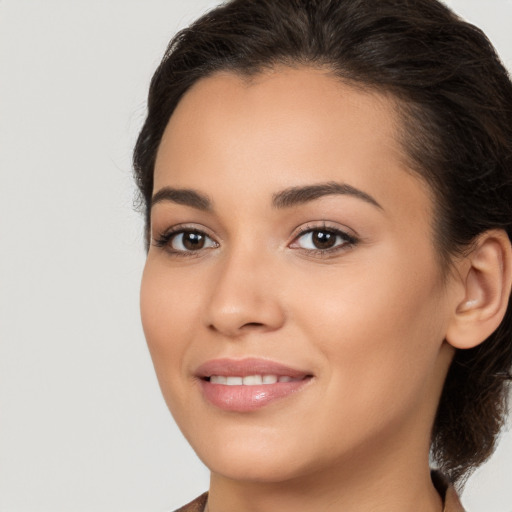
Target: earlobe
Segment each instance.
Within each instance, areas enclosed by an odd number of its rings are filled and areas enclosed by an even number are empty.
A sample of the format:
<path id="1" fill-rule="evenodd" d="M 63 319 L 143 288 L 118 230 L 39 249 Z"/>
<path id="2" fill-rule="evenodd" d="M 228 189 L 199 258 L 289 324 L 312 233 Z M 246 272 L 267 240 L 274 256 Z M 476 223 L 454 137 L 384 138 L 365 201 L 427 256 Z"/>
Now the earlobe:
<path id="1" fill-rule="evenodd" d="M 471 251 L 464 259 L 460 266 L 461 285 L 463 289 L 463 299 L 457 301 L 446 335 L 447 342 L 456 348 L 463 349 L 473 348 L 489 337 L 499 326 L 506 312 L 511 291 L 512 271 L 512 252 L 510 240 L 504 230 L 490 230 L 479 236 Z"/>

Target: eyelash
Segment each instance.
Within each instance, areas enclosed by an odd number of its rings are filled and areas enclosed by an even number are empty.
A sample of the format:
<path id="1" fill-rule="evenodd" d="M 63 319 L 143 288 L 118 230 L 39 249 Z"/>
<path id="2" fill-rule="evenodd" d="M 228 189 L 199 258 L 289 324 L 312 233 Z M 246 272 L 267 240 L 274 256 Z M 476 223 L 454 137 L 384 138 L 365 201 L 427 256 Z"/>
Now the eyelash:
<path id="1" fill-rule="evenodd" d="M 195 250 L 182 250 L 174 249 L 171 245 L 172 241 L 177 235 L 184 234 L 195 234 L 200 235 L 212 241 L 217 247 L 219 244 L 213 240 L 213 238 L 203 231 L 194 227 L 191 227 L 179 225 L 167 230 L 154 239 L 154 246 L 161 248 L 165 248 L 171 255 L 179 257 L 194 257 L 199 255 L 202 250 L 209 249 L 215 247 L 208 247 Z"/>
<path id="2" fill-rule="evenodd" d="M 359 239 L 337 228 L 331 227 L 324 224 L 321 226 L 310 225 L 299 228 L 298 232 L 289 246 L 310 255 L 326 257 L 336 254 L 340 251 L 349 249 L 357 245 Z M 154 246 L 161 248 L 165 248 L 171 255 L 179 257 L 198 257 L 202 251 L 220 246 L 217 242 L 205 232 L 197 228 L 178 225 L 164 232 L 154 239 Z M 342 243 L 326 249 L 310 249 L 299 247 L 292 247 L 303 237 L 315 233 L 326 233 L 341 239 Z M 196 250 L 180 250 L 172 248 L 171 243 L 176 236 L 181 234 L 196 234 L 204 237 L 210 240 L 215 245 L 207 247 L 203 247 Z"/>
<path id="3" fill-rule="evenodd" d="M 308 249 L 297 247 L 297 250 L 300 250 L 309 255 L 324 257 L 333 256 L 339 252 L 355 247 L 360 242 L 358 238 L 338 228 L 333 227 L 323 224 L 321 226 L 315 225 L 308 225 L 299 228 L 298 233 L 294 238 L 290 246 L 292 246 L 298 242 L 304 236 L 315 233 L 326 233 L 336 237 L 335 242 L 337 242 L 338 236 L 341 240 L 343 242 L 330 248 L 322 249 Z"/>

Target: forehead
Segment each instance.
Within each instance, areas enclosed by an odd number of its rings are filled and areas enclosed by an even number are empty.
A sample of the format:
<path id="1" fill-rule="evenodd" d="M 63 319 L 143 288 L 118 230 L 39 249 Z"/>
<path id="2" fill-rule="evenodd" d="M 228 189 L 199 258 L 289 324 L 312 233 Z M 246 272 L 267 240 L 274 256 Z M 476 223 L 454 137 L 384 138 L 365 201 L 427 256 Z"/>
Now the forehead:
<path id="1" fill-rule="evenodd" d="M 380 203 L 418 200 L 428 192 L 423 182 L 407 166 L 407 158 L 399 141 L 400 121 L 394 100 L 385 94 L 358 88 L 343 82 L 324 69 L 280 67 L 248 78 L 229 72 L 218 73 L 197 82 L 180 101 L 167 126 L 157 155 L 154 186 L 155 191 L 164 186 L 188 187 L 221 192 L 218 187 L 223 183 L 228 185 L 226 192 L 242 197 L 247 189 L 254 195 L 261 191 L 268 196 L 282 188 L 320 181 L 342 181 L 372 194 Z M 418 207 L 425 203 L 424 214 L 429 202 L 422 197 Z"/>
<path id="2" fill-rule="evenodd" d="M 168 123 L 157 155 L 156 180 L 162 163 L 191 157 L 200 143 L 203 150 L 217 149 L 216 157 L 228 156 L 232 165 L 237 156 L 241 158 L 252 151 L 267 169 L 274 167 L 286 151 L 288 158 L 294 158 L 304 165 L 309 158 L 316 158 L 319 153 L 325 157 L 325 149 L 335 147 L 348 158 L 351 153 L 363 152 L 369 156 L 378 152 L 381 157 L 392 158 L 397 161 L 405 160 L 397 138 L 398 117 L 393 100 L 383 94 L 356 89 L 335 78 L 326 70 L 307 68 L 295 69 L 283 67 L 247 78 L 231 73 L 219 73 L 199 81 L 182 98 Z"/>

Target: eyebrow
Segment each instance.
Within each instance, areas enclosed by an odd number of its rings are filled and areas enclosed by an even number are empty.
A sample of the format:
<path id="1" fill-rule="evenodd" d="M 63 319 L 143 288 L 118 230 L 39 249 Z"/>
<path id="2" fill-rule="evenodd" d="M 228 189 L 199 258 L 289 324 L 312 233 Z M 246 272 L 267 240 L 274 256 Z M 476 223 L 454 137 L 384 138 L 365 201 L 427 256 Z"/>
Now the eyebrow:
<path id="1" fill-rule="evenodd" d="M 192 189 L 178 189 L 170 187 L 164 187 L 152 196 L 151 203 L 151 207 L 158 203 L 169 201 L 178 204 L 187 206 L 204 211 L 211 211 L 212 207 L 212 202 L 208 197 Z"/>
<path id="2" fill-rule="evenodd" d="M 345 183 L 331 182 L 298 187 L 291 187 L 284 190 L 273 195 L 272 203 L 274 207 L 279 209 L 283 208 L 287 208 L 306 203 L 327 195 L 347 195 L 355 197 L 364 201 L 382 210 L 382 206 L 370 195 L 365 192 Z"/>
<path id="3" fill-rule="evenodd" d="M 318 184 L 296 187 L 291 187 L 274 194 L 272 200 L 273 207 L 279 209 L 288 208 L 309 202 L 328 195 L 349 195 L 362 200 L 380 209 L 384 208 L 370 195 L 348 184 L 335 182 L 327 182 Z M 179 189 L 171 187 L 164 187 L 154 194 L 151 200 L 151 207 L 162 202 L 169 201 L 174 203 L 191 207 L 203 211 L 212 211 L 212 201 L 205 195 L 193 189 Z"/>

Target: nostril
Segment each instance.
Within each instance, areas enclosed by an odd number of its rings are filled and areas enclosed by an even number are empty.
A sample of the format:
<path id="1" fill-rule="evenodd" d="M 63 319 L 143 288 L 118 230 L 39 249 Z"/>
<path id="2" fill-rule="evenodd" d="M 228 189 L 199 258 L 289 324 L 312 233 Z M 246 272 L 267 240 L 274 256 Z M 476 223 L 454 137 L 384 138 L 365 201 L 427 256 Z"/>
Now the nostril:
<path id="1" fill-rule="evenodd" d="M 237 326 L 235 325 L 223 325 L 220 323 L 215 324 L 215 323 L 209 325 L 208 328 L 209 329 L 216 332 L 227 334 L 230 336 L 239 336 L 254 330 L 262 331 L 266 330 L 268 326 L 262 322 L 247 322 Z"/>
<path id="2" fill-rule="evenodd" d="M 272 331 L 280 328 L 283 324 L 285 319 L 283 309 L 272 300 L 264 301 L 255 300 L 250 301 L 240 300 L 236 297 L 231 297 L 229 301 L 225 298 L 220 297 L 219 300 L 212 300 L 207 309 L 204 316 L 205 325 L 209 331 L 218 333 L 232 337 L 236 337 L 253 332 L 261 332 Z"/>

